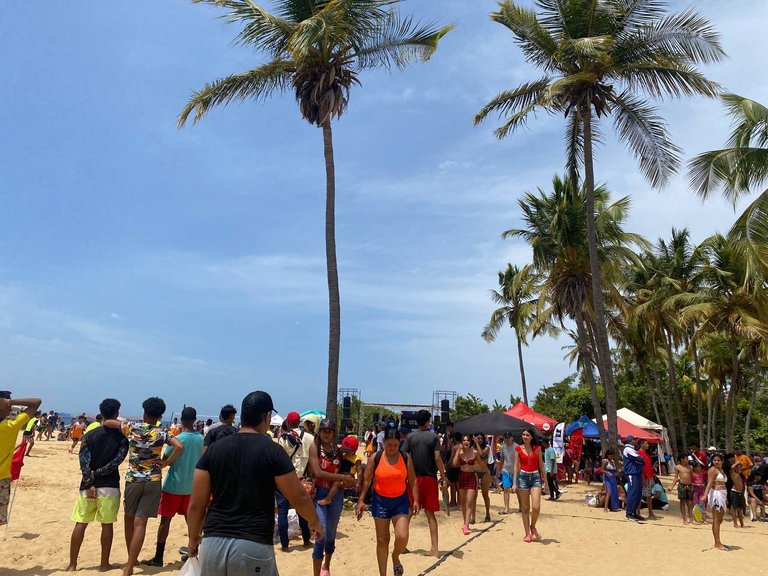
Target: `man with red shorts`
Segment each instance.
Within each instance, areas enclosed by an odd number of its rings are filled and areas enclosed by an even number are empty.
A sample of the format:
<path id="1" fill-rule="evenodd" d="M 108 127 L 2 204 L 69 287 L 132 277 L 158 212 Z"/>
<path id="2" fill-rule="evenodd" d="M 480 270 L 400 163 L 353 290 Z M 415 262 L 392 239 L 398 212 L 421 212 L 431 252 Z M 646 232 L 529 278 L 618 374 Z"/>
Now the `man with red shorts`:
<path id="1" fill-rule="evenodd" d="M 197 414 L 195 409 L 191 407 L 185 407 L 181 414 L 181 432 L 174 437 L 183 444 L 183 452 L 170 466 L 163 485 L 158 511 L 161 520 L 158 530 L 155 557 L 141 562 L 145 565 L 162 567 L 164 560 L 163 556 L 171 522 L 175 515 L 187 516 L 187 510 L 192 490 L 192 483 L 195 467 L 202 454 L 204 441 L 202 435 L 194 430 Z"/>
<path id="2" fill-rule="evenodd" d="M 428 410 L 420 410 L 417 414 L 416 418 L 419 429 L 412 432 L 406 440 L 403 446 L 403 450 L 410 454 L 416 474 L 420 504 L 426 515 L 429 527 L 431 540 L 431 548 L 427 555 L 438 556 L 438 527 L 435 514 L 439 509 L 439 489 L 437 474 L 439 470 L 443 489 L 446 489 L 446 471 L 440 452 L 440 444 L 438 436 L 428 428 L 432 417 Z"/>

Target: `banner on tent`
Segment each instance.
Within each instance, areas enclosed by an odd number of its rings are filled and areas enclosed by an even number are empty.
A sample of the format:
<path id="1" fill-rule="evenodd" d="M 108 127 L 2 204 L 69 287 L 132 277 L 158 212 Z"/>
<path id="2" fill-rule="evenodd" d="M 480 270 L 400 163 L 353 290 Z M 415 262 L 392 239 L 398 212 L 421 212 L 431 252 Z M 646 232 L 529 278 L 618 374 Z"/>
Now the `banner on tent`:
<path id="1" fill-rule="evenodd" d="M 555 427 L 553 432 L 552 441 L 552 446 L 556 454 L 557 458 L 557 463 L 561 465 L 563 461 L 564 449 L 564 443 L 565 423 L 560 421 Z"/>

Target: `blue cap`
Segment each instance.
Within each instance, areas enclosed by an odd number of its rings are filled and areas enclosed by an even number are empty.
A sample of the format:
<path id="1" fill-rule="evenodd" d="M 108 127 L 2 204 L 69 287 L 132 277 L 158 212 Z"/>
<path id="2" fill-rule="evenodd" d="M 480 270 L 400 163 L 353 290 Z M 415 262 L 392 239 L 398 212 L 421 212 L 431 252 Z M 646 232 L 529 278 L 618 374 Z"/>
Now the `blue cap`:
<path id="1" fill-rule="evenodd" d="M 627 442 L 631 442 L 635 440 L 636 438 L 634 436 L 630 435 L 625 438 L 626 443 Z"/>

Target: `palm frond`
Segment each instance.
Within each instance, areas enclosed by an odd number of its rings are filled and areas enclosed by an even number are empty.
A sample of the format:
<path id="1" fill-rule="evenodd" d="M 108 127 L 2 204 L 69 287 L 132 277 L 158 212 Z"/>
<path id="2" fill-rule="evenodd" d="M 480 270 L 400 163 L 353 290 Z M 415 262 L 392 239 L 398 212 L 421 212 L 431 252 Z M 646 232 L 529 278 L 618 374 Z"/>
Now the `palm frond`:
<path id="1" fill-rule="evenodd" d="M 509 115 L 504 125 L 496 131 L 497 137 L 502 137 L 524 124 L 527 116 L 538 107 L 542 107 L 546 105 L 545 95 L 550 83 L 550 77 L 545 77 L 533 82 L 523 84 L 514 90 L 502 92 L 482 108 L 476 115 L 474 119 L 475 126 L 486 119 L 488 115 L 495 112 L 500 116 Z"/>
<path id="2" fill-rule="evenodd" d="M 491 14 L 491 19 L 501 24 L 511 30 L 527 61 L 546 70 L 553 71 L 556 67 L 556 54 L 558 50 L 557 41 L 553 36 L 538 20 L 535 12 L 520 6 L 508 0 L 499 3 L 499 10 Z"/>
<path id="3" fill-rule="evenodd" d="M 360 69 L 376 68 L 382 66 L 388 69 L 393 66 L 403 67 L 416 60 L 428 60 L 436 50 L 440 40 L 456 26 L 452 25 L 440 26 L 434 23 L 422 24 L 409 17 L 403 18 L 394 10 L 388 12 L 385 17 L 378 21 L 374 29 L 366 31 L 366 34 L 354 42 L 354 54 L 357 60 L 357 64 Z"/>
<path id="4" fill-rule="evenodd" d="M 251 98 L 258 100 L 265 98 L 276 92 L 285 91 L 291 84 L 291 73 L 295 71 L 295 65 L 293 61 L 277 60 L 244 73 L 232 75 L 207 84 L 200 90 L 193 93 L 190 99 L 179 115 L 177 121 L 178 128 L 182 128 L 186 123 L 190 115 L 194 110 L 193 124 L 197 123 L 213 106 L 226 105 L 233 101 Z"/>
<path id="5" fill-rule="evenodd" d="M 617 76 L 626 83 L 630 90 L 641 89 L 652 97 L 661 99 L 666 96 L 677 97 L 700 95 L 712 98 L 717 97 L 721 90 L 721 86 L 717 83 L 710 80 L 703 74 L 690 66 L 669 61 L 659 62 L 641 61 L 631 63 L 617 71 Z"/>
<path id="6" fill-rule="evenodd" d="M 625 141 L 639 163 L 641 170 L 654 187 L 666 184 L 671 176 L 679 167 L 681 149 L 671 142 L 667 129 L 661 117 L 657 115 L 656 109 L 631 94 L 625 92 L 612 98 L 614 106 L 614 124 L 621 140 Z"/>
<path id="7" fill-rule="evenodd" d="M 275 15 L 250 0 L 192 0 L 197 3 L 203 2 L 221 7 L 228 8 L 229 11 L 220 17 L 231 23 L 241 23 L 245 25 L 236 38 L 235 42 L 242 45 L 249 45 L 265 51 L 276 58 L 285 53 L 288 39 L 295 29 L 295 23 Z"/>

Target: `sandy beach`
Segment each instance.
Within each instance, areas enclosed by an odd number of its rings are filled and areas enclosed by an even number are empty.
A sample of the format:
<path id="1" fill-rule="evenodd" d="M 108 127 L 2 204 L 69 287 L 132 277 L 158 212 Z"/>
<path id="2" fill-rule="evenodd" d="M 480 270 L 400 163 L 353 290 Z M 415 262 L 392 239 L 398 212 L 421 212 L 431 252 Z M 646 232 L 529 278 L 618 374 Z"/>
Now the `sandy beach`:
<path id="1" fill-rule="evenodd" d="M 729 553 L 713 550 L 710 526 L 683 527 L 675 496 L 670 494 L 670 510 L 661 514 L 663 519 L 639 525 L 625 521 L 622 513 L 607 513 L 584 506 L 584 495 L 591 487 L 581 484 L 567 486 L 568 492 L 557 502 L 543 502 L 540 522 L 541 542 L 526 545 L 519 515 L 501 516 L 502 495 L 491 494 L 492 523 L 475 525 L 472 535 L 467 537 L 460 533 L 461 513 L 439 513 L 441 561 L 421 555 L 429 545 L 429 534 L 423 514 L 412 520 L 409 548 L 414 552 L 402 558 L 406 573 L 413 576 L 429 572 L 447 576 L 463 576 L 469 573 L 498 574 L 507 572 L 516 566 L 515 555 L 525 553 L 525 573 L 584 573 L 620 563 L 632 566 L 637 574 L 696 566 L 704 568 L 706 562 L 721 562 L 720 567 L 759 567 L 752 573 L 759 574 L 764 564 L 768 523 L 746 521 L 745 529 L 734 529 L 730 522 L 723 525 L 723 542 L 734 549 Z M 26 460 L 7 532 L 0 529 L 0 576 L 47 576 L 65 574 L 72 524 L 70 517 L 79 481 L 78 457 L 67 453 L 67 442 L 42 442 L 37 443 L 31 456 Z M 377 575 L 373 521 L 368 514 L 358 523 L 351 512 L 344 511 L 340 525 L 336 553 L 331 569 L 333 574 Z M 182 518 L 176 518 L 172 525 L 163 568 L 138 567 L 135 574 L 176 574 L 181 566 L 176 550 L 187 543 L 186 526 Z M 302 549 L 299 539 L 289 554 L 276 551 L 279 570 L 284 575 L 311 574 L 311 551 Z M 80 556 L 79 573 L 90 576 L 98 573 L 100 525 L 94 523 L 88 529 Z M 119 564 L 126 560 L 122 520 L 115 527 L 112 561 Z M 142 558 L 153 555 L 158 520 L 150 520 Z M 666 477 L 664 484 L 669 487 L 672 477 Z M 121 574 L 117 569 L 108 574 Z"/>

